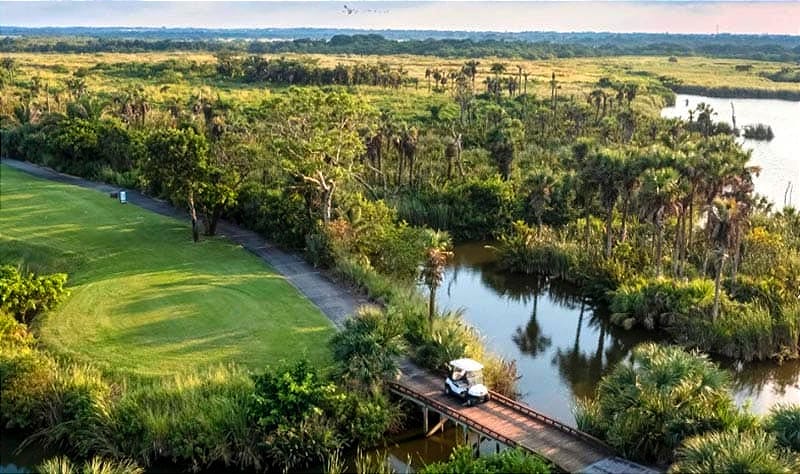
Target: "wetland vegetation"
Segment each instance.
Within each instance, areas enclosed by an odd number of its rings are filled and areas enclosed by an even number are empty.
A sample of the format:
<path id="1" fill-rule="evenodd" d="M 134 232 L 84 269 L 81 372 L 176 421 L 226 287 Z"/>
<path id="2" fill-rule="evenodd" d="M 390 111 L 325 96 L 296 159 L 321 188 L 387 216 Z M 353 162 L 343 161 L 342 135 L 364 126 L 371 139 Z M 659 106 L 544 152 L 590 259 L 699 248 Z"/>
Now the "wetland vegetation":
<path id="1" fill-rule="evenodd" d="M 190 470 L 219 467 L 296 470 L 319 464 L 336 465 L 341 447 L 374 446 L 402 425 L 405 410 L 382 391 L 382 381 L 397 370 L 396 359 L 404 355 L 433 370 L 462 355 L 485 362 L 487 383 L 498 392 L 517 396 L 518 365 L 487 345 L 460 313 L 437 304 L 454 242 L 496 239 L 500 264 L 509 280 L 522 273 L 576 286 L 580 298 L 611 308 L 610 322 L 622 328 L 665 334 L 681 346 L 748 361 L 797 359 L 800 343 L 800 213 L 757 196 L 750 155 L 708 104 L 697 104 L 687 120 L 660 117 L 662 107 L 675 103 L 675 92 L 729 93 L 730 77 L 736 78 L 738 96 L 800 98 L 800 85 L 772 78 L 785 64 L 722 53 L 710 58 L 679 55 L 563 58 L 521 54 L 510 42 L 507 59 L 496 52 L 406 56 L 418 43 L 396 43 L 381 56 L 351 56 L 357 37 L 291 47 L 291 43 L 265 44 L 266 52 L 196 46 L 197 51 L 133 52 L 50 52 L 48 41 L 6 40 L 2 67 L 2 155 L 164 198 L 189 213 L 191 226 L 112 201 L 97 193 L 35 179 L 3 166 L 1 257 L 14 267 L 2 273 L 3 317 L 0 362 L 4 424 L 80 459 L 98 456 L 148 467 L 167 460 Z M 735 407 L 726 375 L 704 357 L 673 346 L 646 345 L 634 351 L 633 362 L 621 361 L 601 380 L 596 396 L 581 403 L 577 425 L 603 438 L 626 456 L 684 471 L 737 464 L 743 453 L 734 445 L 761 447 L 751 467 L 778 471 L 795 469 L 796 408 L 785 407 L 763 420 Z M 216 234 L 219 219 L 229 219 L 299 253 L 375 303 L 352 316 L 340 332 L 278 275 Z M 513 452 L 476 463 L 459 450 L 448 464 L 430 465 L 426 472 L 452 472 L 469 463 L 471 469 L 547 472 L 547 463 Z M 28 279 L 59 294 L 42 306 Z M 28 304 L 47 310 L 35 315 L 23 308 Z"/>

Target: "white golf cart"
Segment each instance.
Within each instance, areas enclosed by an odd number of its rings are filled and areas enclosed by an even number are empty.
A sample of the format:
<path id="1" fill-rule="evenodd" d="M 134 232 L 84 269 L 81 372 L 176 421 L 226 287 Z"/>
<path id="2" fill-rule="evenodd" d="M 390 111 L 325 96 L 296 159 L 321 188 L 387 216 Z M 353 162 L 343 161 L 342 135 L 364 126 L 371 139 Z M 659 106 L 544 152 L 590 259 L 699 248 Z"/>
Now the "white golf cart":
<path id="1" fill-rule="evenodd" d="M 472 405 L 488 401 L 489 397 L 489 392 L 487 388 L 483 383 L 483 377 L 482 373 L 483 365 L 473 359 L 465 358 L 450 361 L 448 365 L 449 370 L 449 374 L 445 381 L 445 392 L 449 395 L 455 394 L 467 403 L 467 405 Z"/>

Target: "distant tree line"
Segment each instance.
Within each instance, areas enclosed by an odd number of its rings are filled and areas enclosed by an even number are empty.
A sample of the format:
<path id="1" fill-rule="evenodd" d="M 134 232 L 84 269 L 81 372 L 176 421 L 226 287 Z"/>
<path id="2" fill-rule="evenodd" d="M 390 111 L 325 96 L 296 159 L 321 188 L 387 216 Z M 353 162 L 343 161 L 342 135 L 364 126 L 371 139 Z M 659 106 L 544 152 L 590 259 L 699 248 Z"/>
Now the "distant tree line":
<path id="1" fill-rule="evenodd" d="M 16 36 L 7 36 L 0 40 L 0 52 L 59 52 L 64 53 L 165 51 L 170 50 L 205 51 L 232 51 L 258 53 L 396 54 L 410 54 L 445 57 L 516 57 L 528 59 L 638 55 L 688 56 L 695 55 L 763 60 L 790 61 L 800 60 L 800 41 L 793 36 L 701 35 L 579 34 L 561 39 L 545 35 L 513 36 L 495 35 L 479 38 L 465 37 L 455 38 L 415 38 L 401 41 L 376 34 L 335 35 L 316 39 L 305 36 L 299 39 L 265 42 L 242 36 L 224 39 L 210 31 L 194 30 L 192 34 L 166 38 L 154 31 L 144 30 L 136 34 L 120 31 L 117 36 L 107 32 L 102 36 L 94 35 L 92 30 L 83 31 L 87 36 L 77 37 L 55 30 L 65 36 L 54 35 L 51 31 L 27 30 Z M 2 33 L 12 35 L 17 31 L 4 27 Z"/>
<path id="2" fill-rule="evenodd" d="M 217 56 L 217 73 L 226 79 L 241 80 L 245 82 L 265 82 L 295 85 L 367 85 L 397 88 L 410 79 L 407 77 L 408 73 L 401 64 L 396 69 L 385 63 L 368 64 L 360 63 L 351 65 L 339 64 L 333 67 L 320 66 L 313 60 L 279 58 L 269 59 L 257 55 L 243 56 L 220 52 Z"/>

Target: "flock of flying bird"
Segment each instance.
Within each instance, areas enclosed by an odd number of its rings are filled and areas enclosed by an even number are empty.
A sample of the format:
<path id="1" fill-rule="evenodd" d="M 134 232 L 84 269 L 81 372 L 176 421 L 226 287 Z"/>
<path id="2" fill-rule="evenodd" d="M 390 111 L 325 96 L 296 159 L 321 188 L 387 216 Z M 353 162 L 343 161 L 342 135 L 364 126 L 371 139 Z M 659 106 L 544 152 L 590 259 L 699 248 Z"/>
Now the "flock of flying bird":
<path id="1" fill-rule="evenodd" d="M 350 7 L 346 4 L 344 4 L 342 12 L 347 15 L 350 15 L 362 13 L 389 13 L 389 10 L 368 9 L 364 10 L 359 9 L 354 7 Z"/>

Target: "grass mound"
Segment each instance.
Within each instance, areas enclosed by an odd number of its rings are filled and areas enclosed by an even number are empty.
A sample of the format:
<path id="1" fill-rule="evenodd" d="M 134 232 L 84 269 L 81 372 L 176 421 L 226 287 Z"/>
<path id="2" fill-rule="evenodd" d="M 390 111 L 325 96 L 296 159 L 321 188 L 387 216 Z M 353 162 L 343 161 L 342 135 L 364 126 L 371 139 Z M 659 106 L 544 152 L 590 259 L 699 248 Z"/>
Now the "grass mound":
<path id="1" fill-rule="evenodd" d="M 318 363 L 329 361 L 327 342 L 335 330 L 322 313 L 272 269 L 237 245 L 219 237 L 193 244 L 186 224 L 130 205 L 123 205 L 97 192 L 42 180 L 3 166 L 0 175 L 0 262 L 22 264 L 35 271 L 69 272 L 71 297 L 60 306 L 41 318 L 38 327 L 41 339 L 50 348 L 116 372 L 146 376 L 159 376 L 232 361 L 258 370 L 282 360 L 296 360 L 301 354 Z"/>

